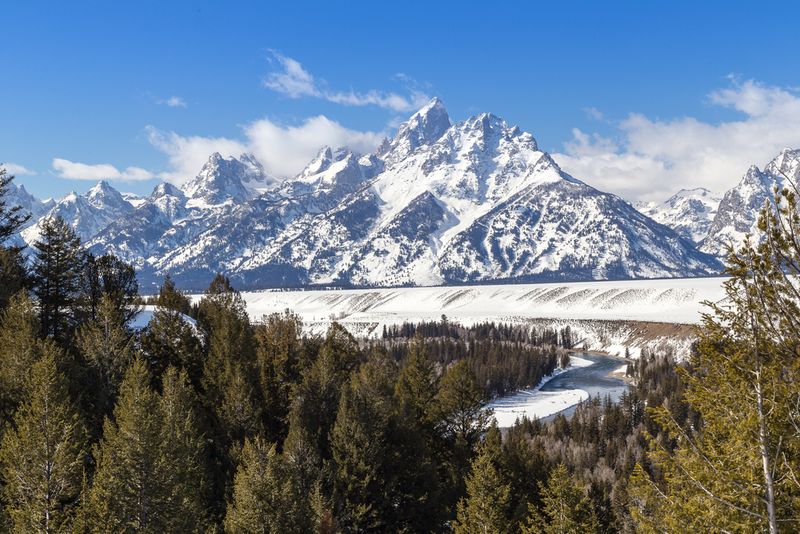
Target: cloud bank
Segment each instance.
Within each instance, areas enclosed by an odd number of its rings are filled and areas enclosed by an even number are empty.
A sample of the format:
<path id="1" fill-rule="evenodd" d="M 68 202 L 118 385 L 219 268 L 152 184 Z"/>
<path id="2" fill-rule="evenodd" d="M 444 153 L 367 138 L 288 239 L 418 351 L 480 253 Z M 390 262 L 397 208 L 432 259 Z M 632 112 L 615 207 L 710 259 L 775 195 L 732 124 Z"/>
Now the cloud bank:
<path id="1" fill-rule="evenodd" d="M 595 187 L 618 194 L 630 200 L 662 200 L 682 188 L 704 187 L 720 193 L 734 186 L 752 163 L 763 166 L 786 147 L 800 148 L 800 96 L 792 89 L 770 86 L 751 80 L 742 82 L 733 79 L 731 86 L 710 93 L 710 104 L 739 112 L 742 118 L 716 123 L 704 122 L 692 117 L 663 120 L 651 119 L 641 114 L 632 113 L 616 125 L 619 134 L 613 138 L 574 129 L 572 139 L 565 144 L 563 152 L 553 154 L 555 160 L 569 173 Z"/>
<path id="2" fill-rule="evenodd" d="M 267 173 L 279 181 L 293 176 L 302 170 L 323 146 L 341 147 L 346 146 L 357 152 L 372 152 L 379 144 L 385 133 L 352 130 L 331 119 L 321 115 L 309 118 L 295 126 L 284 126 L 267 119 L 257 120 L 243 127 L 241 139 L 233 139 L 221 137 L 183 136 L 176 133 L 162 131 L 152 126 L 147 127 L 148 138 L 153 146 L 167 155 L 170 169 L 158 177 L 179 185 L 195 175 L 213 152 L 218 152 L 225 156 L 237 156 L 246 152 L 252 153 L 263 165 Z"/>
<path id="3" fill-rule="evenodd" d="M 291 98 L 312 97 L 347 106 L 366 106 L 371 105 L 397 112 L 404 112 L 415 111 L 424 105 L 431 98 L 423 92 L 412 88 L 407 96 L 392 92 L 384 92 L 376 90 L 369 90 L 365 92 L 329 90 L 317 81 L 311 73 L 304 69 L 301 63 L 294 59 L 283 55 L 276 51 L 270 51 L 273 57 L 281 69 L 267 74 L 262 83 L 265 87 Z M 409 81 L 408 76 L 400 75 L 398 79 Z"/>
<path id="4" fill-rule="evenodd" d="M 17 164 L 10 162 L 6 163 L 0 163 L 0 166 L 6 170 L 8 175 L 14 176 L 19 175 L 34 175 L 37 173 L 34 171 L 29 169 L 22 165 Z"/>
<path id="5" fill-rule="evenodd" d="M 110 164 L 90 164 L 75 162 L 66 159 L 56 158 L 52 162 L 52 167 L 60 177 L 69 179 L 99 181 L 103 180 L 127 182 L 139 181 L 152 179 L 156 177 L 153 173 L 145 169 L 138 167 L 128 167 L 123 170 L 119 170 L 114 166 Z"/>

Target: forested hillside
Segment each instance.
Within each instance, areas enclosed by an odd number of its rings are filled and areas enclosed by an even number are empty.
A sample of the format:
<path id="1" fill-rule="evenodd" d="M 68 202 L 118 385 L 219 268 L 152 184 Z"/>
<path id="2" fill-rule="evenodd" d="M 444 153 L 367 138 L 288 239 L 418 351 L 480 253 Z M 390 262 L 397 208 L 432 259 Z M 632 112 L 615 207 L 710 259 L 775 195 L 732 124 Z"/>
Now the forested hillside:
<path id="1" fill-rule="evenodd" d="M 501 433 L 483 407 L 490 397 L 532 385 L 566 361 L 571 333 L 489 324 L 466 328 L 446 320 L 387 329 L 380 340 L 359 341 L 335 323 L 323 337 L 303 336 L 300 319 L 289 311 L 251 323 L 240 295 L 223 274 L 215 277 L 196 306 L 167 278 L 151 302 L 157 308 L 146 328 L 134 329 L 131 322 L 142 304 L 133 267 L 115 257 L 86 255 L 76 234 L 58 217 L 44 222 L 29 266 L 17 247 L 0 249 L 0 469 L 3 529 L 15 532 L 527 532 L 797 531 L 800 505 L 800 390 L 800 313 L 795 275 L 800 274 L 800 229 L 794 195 L 786 190 L 778 200 L 780 211 L 763 212 L 761 226 L 771 239 L 730 254 L 729 302 L 710 309 L 691 360 L 678 366 L 669 356 L 644 354 L 628 371 L 633 387 L 617 405 L 601 398 L 587 401 L 569 418 L 559 416 L 547 423 L 526 420 Z M 0 239 L 12 235 L 24 220 L 1 201 L 12 179 L 2 174 L 0 182 Z"/>

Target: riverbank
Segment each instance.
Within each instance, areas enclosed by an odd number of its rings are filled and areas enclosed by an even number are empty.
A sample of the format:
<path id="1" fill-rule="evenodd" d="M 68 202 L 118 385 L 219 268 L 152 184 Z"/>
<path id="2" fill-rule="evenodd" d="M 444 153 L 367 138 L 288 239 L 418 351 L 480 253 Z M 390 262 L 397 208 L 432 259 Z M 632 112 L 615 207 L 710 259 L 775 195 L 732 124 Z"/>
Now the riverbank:
<path id="1" fill-rule="evenodd" d="M 579 403 L 591 397 L 602 397 L 609 396 L 616 402 L 628 386 L 627 380 L 613 375 L 626 360 L 622 358 L 594 353 L 581 353 L 580 356 L 571 355 L 571 364 L 567 369 L 561 369 L 545 378 L 536 387 L 520 391 L 494 400 L 487 404 L 487 408 L 491 408 L 499 427 L 504 428 L 512 426 L 516 420 L 523 417 L 545 419 L 550 418 L 560 413 L 570 415 Z"/>

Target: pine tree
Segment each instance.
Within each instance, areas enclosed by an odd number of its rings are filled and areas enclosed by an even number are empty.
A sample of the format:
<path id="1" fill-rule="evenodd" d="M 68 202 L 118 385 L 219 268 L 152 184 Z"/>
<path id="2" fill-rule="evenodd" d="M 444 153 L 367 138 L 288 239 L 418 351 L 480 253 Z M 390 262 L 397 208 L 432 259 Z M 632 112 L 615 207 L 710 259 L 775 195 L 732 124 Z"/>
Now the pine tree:
<path id="1" fill-rule="evenodd" d="M 540 487 L 542 504 L 541 511 L 532 506 L 527 526 L 523 530 L 523 534 L 541 533 L 546 534 L 586 534 L 600 531 L 598 522 L 589 499 L 581 488 L 571 477 L 564 464 L 559 464 L 551 471 L 547 484 Z"/>
<path id="2" fill-rule="evenodd" d="M 264 318 L 263 324 L 259 325 L 255 330 L 256 348 L 256 358 L 261 394 L 264 401 L 265 425 L 268 437 L 271 441 L 282 443 L 288 431 L 288 416 L 293 388 L 300 382 L 301 360 L 304 349 L 301 337 L 302 323 L 298 315 L 287 312 L 283 314 L 273 314 Z"/>
<path id="3" fill-rule="evenodd" d="M 699 413 L 702 424 L 684 428 L 666 405 L 652 412 L 662 434 L 653 440 L 649 459 L 655 466 L 649 472 L 639 465 L 628 488 L 634 504 L 632 513 L 644 532 L 676 527 L 695 530 L 778 532 L 783 527 L 795 530 L 800 523 L 800 485 L 796 476 L 800 469 L 800 415 L 797 384 L 800 379 L 800 306 L 797 289 L 797 277 L 800 273 L 800 216 L 796 190 L 783 190 L 776 195 L 775 203 L 766 205 L 759 218 L 759 230 L 765 238 L 757 247 L 748 239 L 739 251 L 729 251 L 725 301 L 711 305 L 711 312 L 705 318 L 696 353 L 691 356 L 691 372 L 682 374 L 687 387 L 683 397 L 691 409 Z M 678 449 L 673 453 L 665 444 L 675 443 Z"/>
<path id="4" fill-rule="evenodd" d="M 436 401 L 437 385 L 435 369 L 428 355 L 423 338 L 419 334 L 410 345 L 408 355 L 400 372 L 395 389 L 395 393 L 402 412 L 406 413 L 409 418 L 420 423 L 427 434 L 428 439 L 432 437 L 433 431 L 432 427 L 436 416 Z"/>
<path id="5" fill-rule="evenodd" d="M 173 279 L 168 274 L 159 289 L 159 293 L 156 299 L 156 304 L 160 307 L 170 309 L 186 315 L 191 314 L 191 302 L 177 287 Z"/>
<path id="6" fill-rule="evenodd" d="M 166 498 L 166 531 L 171 532 L 203 532 L 208 521 L 208 507 L 210 476 L 206 469 L 207 454 L 205 440 L 200 431 L 200 419 L 198 413 L 198 401 L 185 371 L 180 371 L 171 367 L 165 373 L 163 379 L 163 391 L 161 397 L 161 412 L 164 418 L 161 445 L 164 457 L 162 462 L 166 470 L 167 478 L 165 482 L 168 492 Z"/>
<path id="7" fill-rule="evenodd" d="M 262 418 L 258 381 L 254 365 L 254 344 L 253 333 L 244 301 L 239 292 L 232 288 L 227 278 L 217 274 L 198 305 L 199 323 L 204 336 L 207 353 L 204 364 L 202 381 L 209 406 L 216 415 L 226 444 L 242 443 L 244 438 L 255 435 L 260 429 Z"/>
<path id="8" fill-rule="evenodd" d="M 454 530 L 456 534 L 499 534 L 514 531 L 511 519 L 511 486 L 500 471 L 501 439 L 500 433 L 495 425 L 489 430 L 476 458 L 472 463 L 471 471 L 466 480 L 466 488 L 467 496 L 459 502 Z"/>
<path id="9" fill-rule="evenodd" d="M 104 426 L 103 439 L 94 451 L 97 468 L 89 495 L 86 519 L 93 532 L 126 531 L 149 532 L 164 532 L 169 524 L 171 509 L 168 505 L 169 491 L 168 484 L 171 466 L 165 465 L 162 446 L 164 415 L 159 397 L 150 387 L 151 380 L 144 362 L 137 358 L 129 368 L 120 387 L 120 393 L 113 420 L 107 419 Z"/>
<path id="10" fill-rule="evenodd" d="M 76 337 L 76 344 L 91 375 L 89 395 L 92 399 L 93 415 L 100 424 L 104 417 L 111 415 L 121 380 L 134 357 L 133 335 L 125 323 L 125 316 L 110 296 L 104 295 L 98 304 L 94 320 L 86 323 L 80 328 Z"/>
<path id="11" fill-rule="evenodd" d="M 329 461 L 332 457 L 329 437 L 337 416 L 340 393 L 351 372 L 356 368 L 361 357 L 357 342 L 341 325 L 334 323 L 329 329 L 324 342 L 315 361 L 303 374 L 303 378 L 295 392 L 289 415 L 289 430 L 285 443 L 284 450 L 300 472 L 307 491 L 311 491 L 313 484 L 318 481 L 324 462 Z"/>
<path id="12" fill-rule="evenodd" d="M 80 239 L 61 217 L 49 217 L 42 223 L 39 240 L 34 243 L 36 254 L 33 264 L 32 285 L 40 307 L 40 321 L 43 334 L 63 343 L 68 341 L 76 321 L 75 307 L 79 296 L 83 259 Z"/>
<path id="13" fill-rule="evenodd" d="M 7 196 L 15 176 L 8 175 L 7 170 L 0 164 L 0 244 L 4 243 L 14 234 L 30 219 L 31 215 L 24 213 L 22 206 L 9 206 L 7 202 Z"/>
<path id="14" fill-rule="evenodd" d="M 11 247 L 10 248 L 0 247 L 0 311 L 5 310 L 9 304 L 12 297 L 28 285 L 28 275 L 25 264 L 25 259 L 21 250 Z"/>
<path id="15" fill-rule="evenodd" d="M 225 531 L 232 533 L 252 533 L 299 534 L 311 531 L 311 511 L 309 507 L 308 495 L 302 493 L 289 465 L 276 450 L 275 444 L 269 445 L 260 438 L 245 439 L 240 465 L 235 477 L 232 501 L 229 506 L 225 519 Z"/>
<path id="16" fill-rule="evenodd" d="M 90 253 L 86 253 L 83 265 L 83 271 L 81 275 L 81 294 L 80 309 L 83 319 L 95 320 L 102 298 L 110 299 L 125 322 L 129 322 L 140 310 L 135 304 L 138 293 L 138 285 L 134 267 L 111 254 L 107 254 L 97 257 Z"/>
<path id="17" fill-rule="evenodd" d="M 332 429 L 330 439 L 335 469 L 336 516 L 345 530 L 355 532 L 400 530 L 392 512 L 392 505 L 397 491 L 396 470 L 392 463 L 391 450 L 394 444 L 390 442 L 393 406 L 391 373 L 393 364 L 384 359 L 376 359 L 365 364 L 354 374 L 342 392 L 335 424 Z"/>
<path id="18" fill-rule="evenodd" d="M 14 417 L 14 426 L 4 435 L 0 452 L 0 463 L 5 484 L 3 491 L 14 532 L 62 532 L 69 529 L 74 507 L 79 496 L 86 453 L 84 446 L 85 432 L 77 410 L 69 397 L 64 376 L 58 372 L 56 364 L 57 350 L 50 344 L 41 359 L 33 365 L 30 378 L 27 382 L 28 398 Z"/>
<path id="19" fill-rule="evenodd" d="M 199 386 L 202 375 L 203 357 L 201 345 L 195 327 L 189 323 L 185 315 L 171 308 L 158 306 L 146 328 L 140 332 L 139 341 L 143 352 L 149 365 L 151 373 L 155 380 L 159 381 L 163 373 L 170 365 L 186 371 L 195 387 Z"/>
<path id="20" fill-rule="evenodd" d="M 43 343 L 38 339 L 39 325 L 35 305 L 26 292 L 22 291 L 15 295 L 0 319 L 0 414 L 4 421 L 9 421 L 11 416 L 23 399 L 25 385 L 33 365 L 41 356 Z"/>
<path id="21" fill-rule="evenodd" d="M 464 480 L 470 470 L 470 463 L 481 438 L 487 429 L 491 415 L 484 407 L 486 395 L 477 384 L 473 373 L 465 360 L 460 360 L 451 365 L 441 381 L 437 397 L 438 423 L 445 443 L 447 456 L 442 460 L 446 462 L 449 472 L 447 500 L 454 505 L 463 494 L 464 488 Z"/>

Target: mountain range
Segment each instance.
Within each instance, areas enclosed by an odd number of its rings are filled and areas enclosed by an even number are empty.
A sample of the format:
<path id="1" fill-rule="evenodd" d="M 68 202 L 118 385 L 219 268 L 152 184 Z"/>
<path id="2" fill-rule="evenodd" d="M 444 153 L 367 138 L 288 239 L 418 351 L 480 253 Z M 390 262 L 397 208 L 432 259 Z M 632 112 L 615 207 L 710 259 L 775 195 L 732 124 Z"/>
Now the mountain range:
<path id="1" fill-rule="evenodd" d="M 179 186 L 161 182 L 147 198 L 122 194 L 103 181 L 83 195 L 72 193 L 58 201 L 39 202 L 18 186 L 12 194 L 35 215 L 20 237 L 30 244 L 37 238 L 42 218 L 60 214 L 74 229 L 93 253 L 112 252 L 135 265 L 145 288 L 169 274 L 186 289 L 202 289 L 215 272 L 226 272 L 242 288 L 284 287 L 306 285 L 370 286 L 476 283 L 492 281 L 563 281 L 704 276 L 720 272 L 718 243 L 740 232 L 746 218 L 733 216 L 738 210 L 752 208 L 752 219 L 778 168 L 797 175 L 798 152 L 785 151 L 762 172 L 755 169 L 721 200 L 706 190 L 681 191 L 662 204 L 633 205 L 610 193 L 602 192 L 564 172 L 528 133 L 487 112 L 453 124 L 442 102 L 435 98 L 400 126 L 395 137 L 384 141 L 374 154 L 358 154 L 344 148 L 325 148 L 296 176 L 283 182 L 269 175 L 252 155 L 228 156 L 213 153 L 195 178 Z"/>

